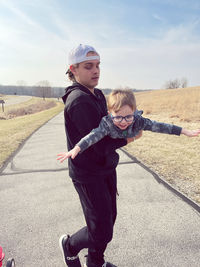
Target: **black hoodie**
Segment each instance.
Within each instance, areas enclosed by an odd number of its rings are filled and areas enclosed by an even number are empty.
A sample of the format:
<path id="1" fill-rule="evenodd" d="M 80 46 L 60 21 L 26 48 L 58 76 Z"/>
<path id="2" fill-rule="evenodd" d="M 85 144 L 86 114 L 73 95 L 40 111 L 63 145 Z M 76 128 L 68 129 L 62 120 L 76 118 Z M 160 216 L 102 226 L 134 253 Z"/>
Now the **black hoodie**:
<path id="1" fill-rule="evenodd" d="M 62 98 L 65 105 L 64 113 L 67 144 L 68 150 L 71 150 L 79 140 L 99 125 L 101 118 L 107 114 L 106 100 L 100 89 L 94 89 L 95 94 L 91 94 L 90 90 L 78 83 L 73 83 L 73 85 L 66 88 L 66 94 Z M 126 139 L 113 139 L 107 136 L 100 141 L 86 150 L 82 153 L 77 155 L 75 159 L 69 158 L 68 162 L 69 170 L 69 174 L 71 178 L 77 181 L 86 183 L 94 181 L 114 171 L 119 161 L 119 155 L 114 150 L 127 144 Z"/>

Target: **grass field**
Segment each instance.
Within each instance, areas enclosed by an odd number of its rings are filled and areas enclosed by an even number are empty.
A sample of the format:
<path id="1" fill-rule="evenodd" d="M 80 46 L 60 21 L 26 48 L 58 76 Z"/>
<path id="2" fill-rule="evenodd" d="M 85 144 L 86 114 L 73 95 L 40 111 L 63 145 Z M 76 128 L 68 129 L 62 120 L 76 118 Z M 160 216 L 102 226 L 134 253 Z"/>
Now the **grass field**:
<path id="1" fill-rule="evenodd" d="M 149 132 L 144 132 L 141 138 L 127 145 L 125 149 L 131 154 L 155 172 L 161 177 L 166 180 L 181 191 L 200 204 L 200 137 L 191 138 L 181 135 L 181 137 Z M 190 129 L 200 129 L 200 87 L 190 87 L 192 88 L 176 89 L 160 90 L 140 92 L 136 93 L 136 97 L 138 109 L 142 109 L 144 112 L 143 116 L 155 120 L 162 122 L 171 123 Z M 0 157 L 0 168 L 5 161 L 30 134 L 47 121 L 63 109 L 63 104 L 57 101 L 56 106 L 50 109 L 35 113 L 6 120 L 0 120 L 0 146 L 1 150 Z M 14 107 L 10 106 L 4 111 L 7 112 L 15 108 L 20 109 L 36 103 L 42 99 L 34 98 L 24 103 L 20 104 Z M 0 117 L 3 115 L 0 112 Z"/>
<path id="2" fill-rule="evenodd" d="M 7 158 L 16 150 L 19 146 L 29 135 L 43 124 L 54 116 L 63 110 L 63 104 L 60 102 L 54 100 L 55 106 L 51 108 L 32 114 L 22 116 L 18 116 L 14 118 L 10 119 L 4 119 L 0 120 L 0 147 L 1 151 L 0 156 L 0 167 L 2 167 Z M 38 107 L 42 102 L 43 106 L 45 102 L 39 98 L 32 98 L 32 99 L 24 103 L 12 106 L 8 106 L 5 110 L 5 113 L 14 110 L 20 110 L 24 108 L 26 109 L 31 106 L 34 113 L 33 107 Z M 1 111 L 0 116 L 1 118 L 3 115 Z M 44 101 L 48 103 L 49 100 Z"/>
<path id="3" fill-rule="evenodd" d="M 180 137 L 143 131 L 143 136 L 139 139 L 127 145 L 125 149 L 131 154 L 159 175 L 198 203 L 200 203 L 200 137 L 191 138 L 181 135 Z M 184 128 L 193 129 L 200 129 L 200 87 L 190 87 L 192 88 L 160 90 L 135 93 L 138 109 L 143 109 L 144 113 L 143 116 L 157 121 L 175 124 Z"/>

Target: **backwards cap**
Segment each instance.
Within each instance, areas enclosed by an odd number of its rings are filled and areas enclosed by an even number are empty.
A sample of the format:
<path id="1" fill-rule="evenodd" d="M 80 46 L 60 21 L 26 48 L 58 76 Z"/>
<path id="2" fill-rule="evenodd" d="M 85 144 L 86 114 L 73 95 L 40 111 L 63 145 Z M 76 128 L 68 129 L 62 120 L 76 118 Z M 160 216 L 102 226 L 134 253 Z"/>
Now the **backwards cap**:
<path id="1" fill-rule="evenodd" d="M 68 59 L 68 64 L 71 65 L 83 62 L 89 60 L 100 60 L 100 59 L 99 55 L 91 56 L 87 56 L 87 53 L 90 52 L 94 52 L 98 54 L 95 49 L 91 46 L 87 45 L 83 45 L 81 44 L 76 48 L 74 48 L 74 49 L 70 51 Z"/>

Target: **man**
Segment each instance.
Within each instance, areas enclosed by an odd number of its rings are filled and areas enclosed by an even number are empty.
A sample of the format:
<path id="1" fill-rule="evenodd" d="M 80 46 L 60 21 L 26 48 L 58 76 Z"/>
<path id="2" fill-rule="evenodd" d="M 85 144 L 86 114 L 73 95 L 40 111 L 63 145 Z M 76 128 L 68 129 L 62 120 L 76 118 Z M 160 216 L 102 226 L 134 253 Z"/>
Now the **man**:
<path id="1" fill-rule="evenodd" d="M 113 228 L 117 214 L 116 205 L 117 182 L 116 179 L 116 167 L 119 160 L 119 156 L 115 150 L 120 147 L 126 145 L 129 140 L 123 139 L 113 139 L 107 136 L 100 141 L 79 155 L 73 161 L 70 157 L 68 163 L 70 177 L 79 196 L 86 222 L 87 225 L 71 236 L 64 234 L 60 239 L 60 245 L 64 258 L 64 262 L 70 267 L 81 267 L 80 260 L 78 256 L 79 251 L 84 248 L 88 248 L 88 254 L 85 267 L 114 267 L 115 265 L 104 261 L 104 252 L 113 235 Z M 84 136 L 99 125 L 101 118 L 107 114 L 107 109 L 105 97 L 101 91 L 95 87 L 98 83 L 100 72 L 99 66 L 100 64 L 100 57 L 96 50 L 90 46 L 80 44 L 77 48 L 71 51 L 69 55 L 69 68 L 67 72 L 73 84 L 66 89 L 66 94 L 62 97 L 65 104 L 64 115 L 68 150 L 71 150 L 78 141 Z"/>

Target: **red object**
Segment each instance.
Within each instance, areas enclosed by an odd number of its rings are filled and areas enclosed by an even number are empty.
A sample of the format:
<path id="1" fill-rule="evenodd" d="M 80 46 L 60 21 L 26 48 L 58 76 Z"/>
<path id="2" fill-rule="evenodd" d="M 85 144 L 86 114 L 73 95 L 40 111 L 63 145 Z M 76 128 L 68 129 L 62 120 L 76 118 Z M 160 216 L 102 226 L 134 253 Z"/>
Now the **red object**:
<path id="1" fill-rule="evenodd" d="M 0 267 L 2 267 L 2 262 L 5 256 L 5 253 L 4 255 L 3 250 L 1 246 L 0 247 Z"/>

